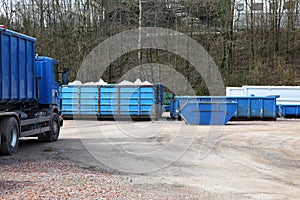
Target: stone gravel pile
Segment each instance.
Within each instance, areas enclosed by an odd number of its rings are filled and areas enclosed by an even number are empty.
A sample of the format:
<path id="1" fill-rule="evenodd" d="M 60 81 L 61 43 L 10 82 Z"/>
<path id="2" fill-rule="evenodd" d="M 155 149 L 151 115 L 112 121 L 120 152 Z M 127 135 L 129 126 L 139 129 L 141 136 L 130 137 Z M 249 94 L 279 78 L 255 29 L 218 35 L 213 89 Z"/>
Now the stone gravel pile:
<path id="1" fill-rule="evenodd" d="M 133 191 L 130 181 L 120 179 L 116 176 L 110 174 L 97 172 L 77 167 L 76 165 L 66 163 L 54 162 L 29 162 L 27 163 L 19 163 L 0 167 L 1 178 L 0 179 L 0 199 L 146 199 L 139 193 Z"/>

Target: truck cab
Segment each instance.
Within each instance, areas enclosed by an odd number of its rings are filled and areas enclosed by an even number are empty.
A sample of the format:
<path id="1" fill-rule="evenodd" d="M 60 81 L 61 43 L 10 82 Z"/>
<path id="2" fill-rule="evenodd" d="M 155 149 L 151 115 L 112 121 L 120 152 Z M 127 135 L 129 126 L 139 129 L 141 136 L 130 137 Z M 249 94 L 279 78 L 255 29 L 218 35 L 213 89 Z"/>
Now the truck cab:
<path id="1" fill-rule="evenodd" d="M 59 62 L 53 58 L 37 56 L 35 60 L 36 70 L 37 83 L 38 99 L 38 103 L 44 105 L 57 105 L 59 108 L 60 106 L 59 91 L 60 83 L 58 67 Z"/>

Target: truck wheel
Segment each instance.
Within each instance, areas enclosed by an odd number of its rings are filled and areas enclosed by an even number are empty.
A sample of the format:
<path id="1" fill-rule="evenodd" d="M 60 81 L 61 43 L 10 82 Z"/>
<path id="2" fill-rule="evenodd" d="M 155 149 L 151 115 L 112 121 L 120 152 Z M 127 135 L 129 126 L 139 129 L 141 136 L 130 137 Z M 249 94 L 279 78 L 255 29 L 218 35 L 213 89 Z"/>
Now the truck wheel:
<path id="1" fill-rule="evenodd" d="M 18 148 L 19 140 L 19 128 L 17 120 L 13 117 L 7 117 L 9 118 L 4 118 L 1 123 L 1 154 L 6 155 L 11 155 L 16 153 Z"/>
<path id="2" fill-rule="evenodd" d="M 57 141 L 57 140 L 59 136 L 60 130 L 60 125 L 59 116 L 55 113 L 53 113 L 50 122 L 50 131 L 48 131 L 39 135 L 38 138 L 40 141 L 47 142 L 52 142 Z"/>

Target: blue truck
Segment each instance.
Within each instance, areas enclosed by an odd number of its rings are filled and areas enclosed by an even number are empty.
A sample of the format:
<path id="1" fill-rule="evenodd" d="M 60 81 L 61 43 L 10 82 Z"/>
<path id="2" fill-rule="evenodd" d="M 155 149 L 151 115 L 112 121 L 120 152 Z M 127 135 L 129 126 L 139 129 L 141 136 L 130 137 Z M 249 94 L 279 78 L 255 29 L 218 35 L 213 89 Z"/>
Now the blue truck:
<path id="1" fill-rule="evenodd" d="M 4 28 L 0 26 L 0 80 L 1 84 L 0 93 L 0 151 L 1 155 L 10 155 L 17 152 L 20 137 L 36 137 L 41 141 L 53 142 L 58 139 L 61 127 L 63 123 L 60 113 L 60 102 L 59 93 L 61 74 L 58 70 L 58 61 L 53 58 L 36 56 L 36 39 Z"/>

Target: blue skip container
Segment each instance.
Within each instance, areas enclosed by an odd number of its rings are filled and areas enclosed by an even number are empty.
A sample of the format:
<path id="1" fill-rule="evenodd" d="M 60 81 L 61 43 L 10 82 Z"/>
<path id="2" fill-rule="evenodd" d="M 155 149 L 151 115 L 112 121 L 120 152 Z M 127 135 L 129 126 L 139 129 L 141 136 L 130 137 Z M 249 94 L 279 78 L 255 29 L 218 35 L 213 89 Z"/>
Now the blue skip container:
<path id="1" fill-rule="evenodd" d="M 225 125 L 232 117 L 236 111 L 236 104 L 238 103 L 232 102 L 231 103 L 225 102 L 185 102 L 187 103 L 183 104 L 179 110 L 179 114 L 188 124 L 193 125 Z"/>
<path id="2" fill-rule="evenodd" d="M 66 86 L 62 86 L 61 91 L 62 108 L 61 108 L 64 118 L 73 117 L 80 117 L 95 116 L 98 118 L 123 118 L 128 119 L 132 118 L 136 119 L 143 118 L 157 118 L 161 117 L 162 109 L 162 85 L 158 84 L 152 85 L 112 85 L 96 85 L 92 86 L 84 85 Z"/>
<path id="3" fill-rule="evenodd" d="M 276 103 L 276 99 L 279 96 L 256 97 L 257 96 L 251 97 L 235 97 L 213 96 L 176 96 L 172 102 L 171 100 L 170 109 L 170 117 L 174 119 L 178 119 L 178 110 L 187 102 L 228 102 L 228 103 L 232 102 L 236 102 L 236 111 L 231 119 L 236 120 L 276 120 L 277 116 Z"/>
<path id="4" fill-rule="evenodd" d="M 280 117 L 287 118 L 300 118 L 300 105 L 278 105 L 278 114 Z"/>

